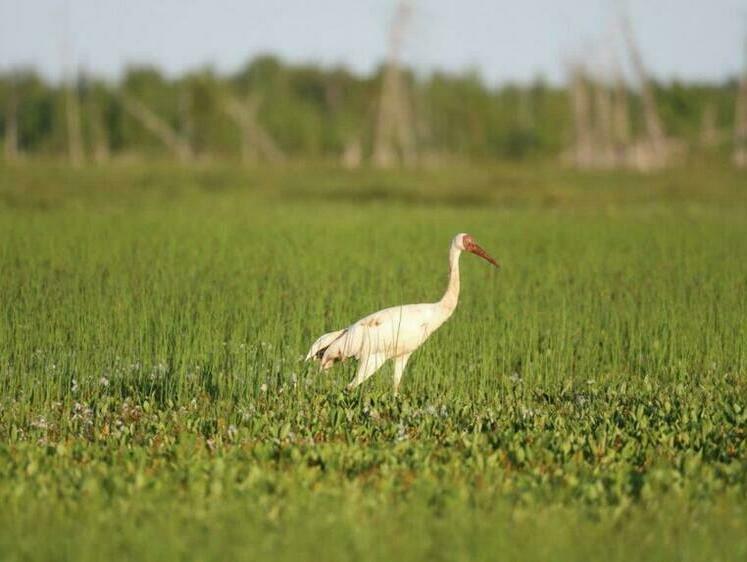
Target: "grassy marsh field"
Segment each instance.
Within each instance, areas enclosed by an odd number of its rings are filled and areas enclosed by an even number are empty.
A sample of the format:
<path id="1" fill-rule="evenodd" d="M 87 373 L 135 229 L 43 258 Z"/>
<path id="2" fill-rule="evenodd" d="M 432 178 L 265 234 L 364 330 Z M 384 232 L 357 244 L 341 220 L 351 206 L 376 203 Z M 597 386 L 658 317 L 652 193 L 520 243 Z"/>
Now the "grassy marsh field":
<path id="1" fill-rule="evenodd" d="M 50 163 L 25 163 L 0 173 L 0 530 L 2 560 L 225 560 L 229 559 L 420 560 L 745 560 L 747 548 L 747 176 L 706 164 L 649 176 L 603 173 L 581 175 L 551 166 L 489 166 L 403 173 L 347 172 L 312 165 L 242 171 L 216 164 L 180 169 L 158 164 L 69 170 Z M 412 357 L 399 398 L 392 397 L 390 365 L 353 394 L 343 391 L 355 368 L 345 364 L 322 376 L 300 360 L 315 337 L 387 305 L 439 299 L 446 284 L 448 241 L 457 231 L 471 232 L 504 266 L 498 272 L 468 255 L 462 259 L 462 296 L 455 316 Z"/>

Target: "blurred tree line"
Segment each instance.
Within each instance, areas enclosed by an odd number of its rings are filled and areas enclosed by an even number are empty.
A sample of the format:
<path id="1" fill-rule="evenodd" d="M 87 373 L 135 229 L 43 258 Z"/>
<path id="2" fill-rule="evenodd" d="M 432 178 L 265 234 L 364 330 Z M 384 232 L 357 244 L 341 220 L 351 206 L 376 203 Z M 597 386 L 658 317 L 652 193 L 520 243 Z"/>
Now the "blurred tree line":
<path id="1" fill-rule="evenodd" d="M 263 158 L 263 154 L 306 159 L 340 159 L 350 146 L 357 146 L 362 155 L 370 154 L 379 100 L 383 68 L 370 77 L 358 76 L 345 69 L 288 64 L 272 56 L 259 56 L 234 75 L 219 75 L 209 67 L 171 79 L 153 67 L 131 67 L 116 85 L 82 73 L 71 87 L 50 84 L 28 69 L 0 74 L 0 130 L 5 131 L 0 143 L 14 142 L 20 155 L 68 155 L 71 118 L 79 122 L 79 137 L 86 160 L 101 160 L 111 157 L 165 156 L 171 153 L 170 141 L 183 143 L 191 158 Z M 449 74 L 438 72 L 424 77 L 404 70 L 418 151 L 422 159 L 466 158 L 511 159 L 558 156 L 574 141 L 571 100 L 567 88 L 553 87 L 540 78 L 530 84 L 489 87 L 476 72 Z M 654 87 L 661 118 L 668 133 L 693 147 L 702 146 L 707 136 L 712 147 L 731 144 L 737 88 L 737 79 L 720 84 L 657 83 Z M 640 101 L 636 92 L 629 90 L 631 129 L 641 129 Z M 247 146 L 245 135 L 260 139 L 256 146 Z M 71 99 L 78 107 L 70 113 Z"/>

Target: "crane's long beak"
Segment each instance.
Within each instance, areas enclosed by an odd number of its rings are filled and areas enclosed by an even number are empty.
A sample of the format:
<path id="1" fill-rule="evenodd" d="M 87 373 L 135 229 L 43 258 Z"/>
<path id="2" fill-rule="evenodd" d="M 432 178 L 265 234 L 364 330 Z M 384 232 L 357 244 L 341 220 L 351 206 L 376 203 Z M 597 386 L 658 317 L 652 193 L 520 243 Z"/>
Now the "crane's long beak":
<path id="1" fill-rule="evenodd" d="M 495 259 L 490 256 L 484 249 L 475 243 L 474 243 L 467 249 L 472 253 L 484 259 L 493 265 L 497 268 L 500 268 L 499 264 L 497 263 Z"/>

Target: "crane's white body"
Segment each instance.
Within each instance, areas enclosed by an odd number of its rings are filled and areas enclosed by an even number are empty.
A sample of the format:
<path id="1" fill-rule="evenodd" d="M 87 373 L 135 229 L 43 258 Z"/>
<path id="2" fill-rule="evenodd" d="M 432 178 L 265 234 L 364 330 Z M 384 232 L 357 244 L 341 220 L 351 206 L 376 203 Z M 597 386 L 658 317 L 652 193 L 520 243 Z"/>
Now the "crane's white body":
<path id="1" fill-rule="evenodd" d="M 394 359 L 394 389 L 397 393 L 408 358 L 418 348 L 452 315 L 457 305 L 460 287 L 459 260 L 461 254 L 465 249 L 465 241 L 482 251 L 467 234 L 459 234 L 453 239 L 449 253 L 449 282 L 443 298 L 437 302 L 398 306 L 384 309 L 364 317 L 346 328 L 322 335 L 311 347 L 305 359 L 319 359 L 323 370 L 328 369 L 336 362 L 355 357 L 359 363 L 357 373 L 348 388 L 355 388 L 376 372 L 387 360 Z"/>

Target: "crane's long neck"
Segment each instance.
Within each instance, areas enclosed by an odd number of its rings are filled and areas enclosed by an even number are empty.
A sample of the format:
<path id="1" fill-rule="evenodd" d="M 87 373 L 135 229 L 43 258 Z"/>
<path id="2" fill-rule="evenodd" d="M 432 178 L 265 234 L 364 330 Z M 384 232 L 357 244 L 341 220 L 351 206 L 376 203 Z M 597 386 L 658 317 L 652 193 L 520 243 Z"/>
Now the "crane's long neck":
<path id="1" fill-rule="evenodd" d="M 446 291 L 440 302 L 440 304 L 450 312 L 454 310 L 457 306 L 460 288 L 460 283 L 459 260 L 462 251 L 453 244 L 450 249 L 449 258 L 449 279 Z"/>

